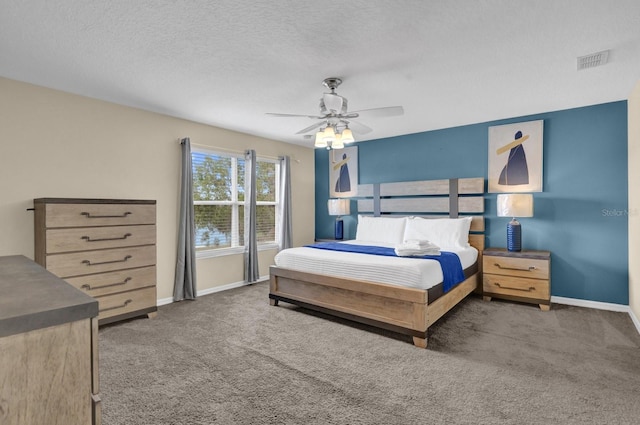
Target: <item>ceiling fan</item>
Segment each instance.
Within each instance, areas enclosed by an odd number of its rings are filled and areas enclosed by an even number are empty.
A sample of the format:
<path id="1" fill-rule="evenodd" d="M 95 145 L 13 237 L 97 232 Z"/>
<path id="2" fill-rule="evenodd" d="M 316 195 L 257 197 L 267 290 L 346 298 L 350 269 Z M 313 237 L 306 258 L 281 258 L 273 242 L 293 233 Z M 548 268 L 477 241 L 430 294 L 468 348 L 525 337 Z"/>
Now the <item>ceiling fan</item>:
<path id="1" fill-rule="evenodd" d="M 339 77 L 330 77 L 323 80 L 323 85 L 330 90 L 330 94 L 325 92 L 320 100 L 320 115 L 270 113 L 266 114 L 275 117 L 305 117 L 317 120 L 317 122 L 300 130 L 295 134 L 304 134 L 319 129 L 316 133 L 314 146 L 338 149 L 344 147 L 344 143 L 349 143 L 354 141 L 352 133 L 366 134 L 372 131 L 370 127 L 354 120 L 361 117 L 377 118 L 403 115 L 404 111 L 402 106 L 382 107 L 348 112 L 348 102 L 346 98 L 337 94 L 336 89 L 343 82 Z"/>

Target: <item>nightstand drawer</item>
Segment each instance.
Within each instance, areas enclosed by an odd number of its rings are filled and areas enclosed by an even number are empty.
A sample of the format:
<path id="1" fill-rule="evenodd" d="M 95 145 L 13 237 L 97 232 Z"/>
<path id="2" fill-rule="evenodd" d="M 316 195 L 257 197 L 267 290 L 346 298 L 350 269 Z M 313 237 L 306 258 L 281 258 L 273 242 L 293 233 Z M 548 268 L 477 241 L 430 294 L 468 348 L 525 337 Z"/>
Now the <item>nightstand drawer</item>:
<path id="1" fill-rule="evenodd" d="M 548 280 L 535 279 L 515 277 L 509 277 L 502 275 L 485 274 L 483 276 L 483 289 L 484 293 L 514 296 L 515 297 L 522 297 L 540 300 L 550 300 L 550 285 Z"/>
<path id="2" fill-rule="evenodd" d="M 484 255 L 483 260 L 483 273 L 512 276 L 536 279 L 549 279 L 549 261 L 545 259 L 522 258 L 501 256 Z"/>

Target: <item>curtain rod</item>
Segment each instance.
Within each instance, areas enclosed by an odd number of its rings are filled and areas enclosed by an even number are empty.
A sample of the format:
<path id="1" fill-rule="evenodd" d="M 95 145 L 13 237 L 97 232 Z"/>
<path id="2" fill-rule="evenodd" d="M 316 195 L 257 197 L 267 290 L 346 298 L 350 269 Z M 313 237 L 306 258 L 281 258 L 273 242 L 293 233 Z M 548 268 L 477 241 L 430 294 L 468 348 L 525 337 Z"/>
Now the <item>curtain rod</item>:
<path id="1" fill-rule="evenodd" d="M 244 155 L 244 151 L 239 151 L 226 148 L 190 143 L 190 145 L 199 148 L 203 148 L 215 151 L 221 151 L 234 154 L 240 155 Z M 279 157 L 274 157 L 266 155 L 260 155 L 256 153 L 258 157 L 273 160 L 280 160 L 281 156 Z M 181 145 L 184 138 L 178 139 L 178 144 Z M 290 156 L 293 161 L 299 163 L 299 160 L 295 159 L 294 157 Z"/>

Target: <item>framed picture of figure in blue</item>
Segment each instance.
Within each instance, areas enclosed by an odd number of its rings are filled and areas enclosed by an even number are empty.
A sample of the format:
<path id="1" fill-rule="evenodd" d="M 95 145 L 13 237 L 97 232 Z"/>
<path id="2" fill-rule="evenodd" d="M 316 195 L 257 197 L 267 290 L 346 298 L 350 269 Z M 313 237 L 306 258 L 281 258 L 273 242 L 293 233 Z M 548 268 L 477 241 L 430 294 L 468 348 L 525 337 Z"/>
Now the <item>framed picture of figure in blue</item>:
<path id="1" fill-rule="evenodd" d="M 543 120 L 533 121 L 489 127 L 488 136 L 488 193 L 517 192 L 543 192 Z"/>
<path id="2" fill-rule="evenodd" d="M 353 146 L 340 149 L 332 149 L 329 153 L 329 184 L 330 192 L 329 196 L 332 198 L 340 198 L 353 197 L 357 195 L 358 177 L 358 150 L 357 146 Z"/>

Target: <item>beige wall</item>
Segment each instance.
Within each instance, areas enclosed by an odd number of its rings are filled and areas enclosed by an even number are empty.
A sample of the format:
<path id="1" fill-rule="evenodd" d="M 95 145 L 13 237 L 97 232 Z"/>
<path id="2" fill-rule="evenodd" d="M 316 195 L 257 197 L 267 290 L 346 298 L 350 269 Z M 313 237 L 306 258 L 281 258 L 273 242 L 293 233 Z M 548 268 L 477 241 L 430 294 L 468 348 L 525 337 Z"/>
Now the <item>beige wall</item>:
<path id="1" fill-rule="evenodd" d="M 172 297 L 175 262 L 180 162 L 179 138 L 189 136 L 192 144 L 240 152 L 248 148 L 256 149 L 258 156 L 275 157 L 290 154 L 292 167 L 293 230 L 295 246 L 312 242 L 314 237 L 314 158 L 313 149 L 265 139 L 58 91 L 0 78 L 0 255 L 24 255 L 33 259 L 33 213 L 28 211 L 34 198 L 52 197 L 154 199 L 157 203 L 157 235 L 158 299 Z M 197 260 L 198 290 L 239 282 L 243 280 L 242 255 Z M 261 276 L 266 276 L 275 251 L 262 251 L 259 258 Z"/>
<path id="2" fill-rule="evenodd" d="M 629 199 L 628 201 L 629 213 L 629 303 L 632 311 L 636 318 L 640 319 L 640 193 L 638 189 L 640 180 L 640 139 L 640 82 L 639 80 L 628 101 L 628 177 Z"/>

